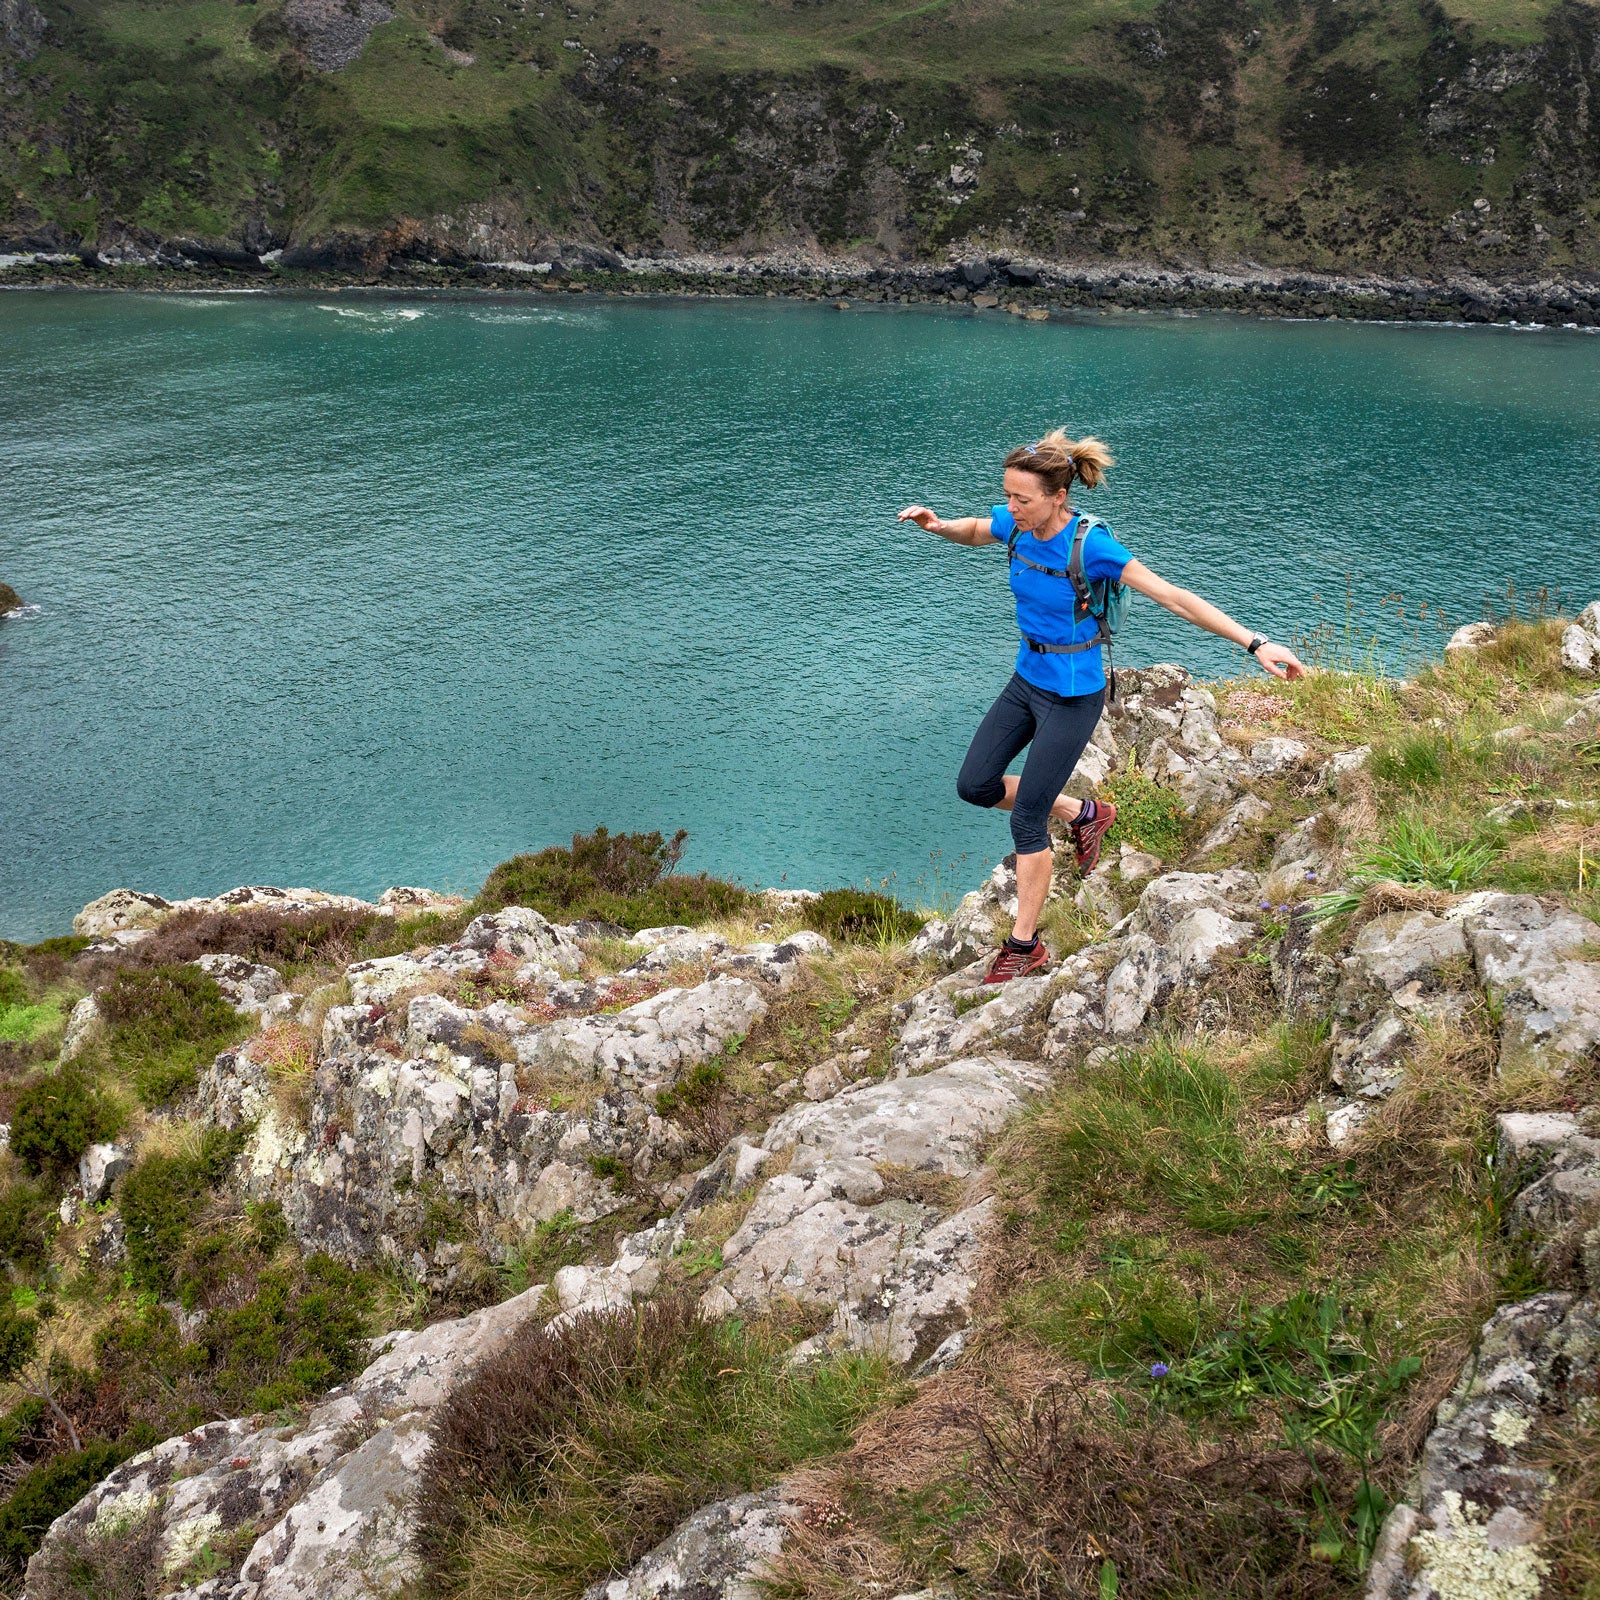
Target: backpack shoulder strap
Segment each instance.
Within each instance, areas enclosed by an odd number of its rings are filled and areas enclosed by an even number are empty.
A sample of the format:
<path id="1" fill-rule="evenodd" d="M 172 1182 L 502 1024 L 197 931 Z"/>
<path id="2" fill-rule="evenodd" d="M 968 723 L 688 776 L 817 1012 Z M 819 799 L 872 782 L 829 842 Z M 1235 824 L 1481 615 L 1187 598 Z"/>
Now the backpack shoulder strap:
<path id="1" fill-rule="evenodd" d="M 1083 545 L 1088 530 L 1094 524 L 1080 511 L 1076 516 L 1066 573 L 1074 590 L 1080 608 L 1086 613 L 1091 610 L 1091 596 L 1090 587 L 1085 575 L 1083 561 Z"/>

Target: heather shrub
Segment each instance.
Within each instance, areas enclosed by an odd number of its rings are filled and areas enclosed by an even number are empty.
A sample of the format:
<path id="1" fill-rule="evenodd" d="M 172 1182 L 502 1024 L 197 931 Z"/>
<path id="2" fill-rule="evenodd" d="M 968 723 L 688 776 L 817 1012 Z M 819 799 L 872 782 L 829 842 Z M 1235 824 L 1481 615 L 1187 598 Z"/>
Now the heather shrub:
<path id="1" fill-rule="evenodd" d="M 475 915 L 513 905 L 527 906 L 556 921 L 594 920 L 614 923 L 632 932 L 644 927 L 694 923 L 737 914 L 751 904 L 752 894 L 738 885 L 703 874 L 682 877 L 674 873 L 688 835 L 681 829 L 668 840 L 658 832 L 614 835 L 601 826 L 589 835 L 574 834 L 570 847 L 553 846 L 535 853 L 519 855 L 493 868 L 471 909 Z"/>
<path id="2" fill-rule="evenodd" d="M 352 960 L 375 923 L 390 921 L 372 913 L 341 909 L 286 913 L 258 907 L 224 912 L 184 911 L 170 916 L 129 952 L 129 963 L 144 967 L 181 965 L 211 953 L 227 954 L 282 967 L 291 967 L 322 959 Z"/>
<path id="3" fill-rule="evenodd" d="M 96 1441 L 79 1450 L 56 1455 L 31 1468 L 20 1480 L 0 1508 L 0 1572 L 20 1573 L 54 1519 L 72 1507 L 86 1492 L 128 1458 L 153 1442 L 142 1432 L 132 1432 L 116 1442 Z"/>
<path id="4" fill-rule="evenodd" d="M 57 1177 L 68 1170 L 91 1144 L 111 1137 L 119 1122 L 114 1110 L 83 1073 L 70 1066 L 30 1082 L 18 1096 L 12 1119 L 10 1147 L 13 1154 L 30 1172 Z"/>
<path id="5" fill-rule="evenodd" d="M 238 1016 L 213 979 L 195 966 L 175 964 L 118 971 L 98 999 L 108 1030 L 108 1046 L 113 1064 L 129 1078 L 144 1105 L 155 1108 L 194 1088 L 199 1069 L 250 1031 L 251 1022 Z"/>
<path id="6" fill-rule="evenodd" d="M 841 887 L 825 891 L 815 900 L 806 902 L 803 913 L 806 925 L 834 940 L 885 944 L 912 937 L 921 929 L 923 919 L 888 895 L 852 887 Z"/>
<path id="7" fill-rule="evenodd" d="M 0 1194 L 0 1260 L 24 1272 L 36 1271 L 45 1264 L 55 1210 L 37 1184 L 24 1181 L 10 1183 Z"/>
<path id="8" fill-rule="evenodd" d="M 172 1290 L 177 1263 L 210 1188 L 221 1178 L 239 1147 L 239 1136 L 209 1129 L 194 1152 L 147 1155 L 123 1180 L 120 1201 L 131 1273 L 137 1287 L 164 1294 Z"/>

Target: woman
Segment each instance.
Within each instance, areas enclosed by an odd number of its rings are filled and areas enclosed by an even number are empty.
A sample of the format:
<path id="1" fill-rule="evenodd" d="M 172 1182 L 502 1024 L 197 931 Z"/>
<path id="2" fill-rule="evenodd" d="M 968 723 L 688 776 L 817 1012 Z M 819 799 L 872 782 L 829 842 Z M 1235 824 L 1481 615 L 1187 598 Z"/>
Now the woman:
<path id="1" fill-rule="evenodd" d="M 898 518 L 957 543 L 975 546 L 1011 542 L 1010 577 L 1022 640 L 1013 677 L 980 724 L 956 784 L 961 798 L 974 805 L 1009 810 L 1016 857 L 1018 908 L 1012 932 L 992 961 L 984 981 L 992 985 L 1037 972 L 1051 960 L 1036 931 L 1054 870 L 1047 821 L 1053 815 L 1068 824 L 1080 874 L 1092 872 L 1117 811 L 1108 801 L 1078 800 L 1061 793 L 1099 721 L 1106 691 L 1098 622 L 1080 607 L 1068 567 L 1078 516 L 1067 496 L 1074 478 L 1092 490 L 1114 462 L 1105 446 L 1094 437 L 1074 441 L 1055 429 L 1034 445 L 1014 449 L 1004 460 L 1005 505 L 994 505 L 990 516 L 944 520 L 925 506 L 910 506 Z M 1121 581 L 1190 623 L 1239 644 L 1277 678 L 1296 678 L 1306 671 L 1292 651 L 1254 634 L 1203 599 L 1156 576 L 1097 523 L 1083 534 L 1081 577 L 1089 583 Z M 1020 778 L 1005 770 L 1026 745 L 1031 747 Z"/>

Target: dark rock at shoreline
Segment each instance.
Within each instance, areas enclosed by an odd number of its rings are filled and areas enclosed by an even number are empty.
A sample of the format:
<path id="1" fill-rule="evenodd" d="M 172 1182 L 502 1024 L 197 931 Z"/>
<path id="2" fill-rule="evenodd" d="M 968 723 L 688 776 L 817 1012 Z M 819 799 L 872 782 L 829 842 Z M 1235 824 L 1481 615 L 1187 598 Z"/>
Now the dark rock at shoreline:
<path id="1" fill-rule="evenodd" d="M 21 597 L 7 584 L 0 582 L 0 616 L 3 616 L 22 607 L 24 603 Z"/>

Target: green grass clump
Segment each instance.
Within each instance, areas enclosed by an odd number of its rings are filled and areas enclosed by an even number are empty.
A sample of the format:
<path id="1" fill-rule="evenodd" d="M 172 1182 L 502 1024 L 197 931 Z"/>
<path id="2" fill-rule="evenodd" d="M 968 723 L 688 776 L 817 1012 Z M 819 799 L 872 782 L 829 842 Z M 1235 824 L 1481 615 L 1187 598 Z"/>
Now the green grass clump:
<path id="1" fill-rule="evenodd" d="M 10 1146 L 13 1155 L 32 1173 L 58 1177 L 67 1172 L 92 1143 L 111 1138 L 121 1122 L 113 1104 L 97 1091 L 92 1079 L 71 1065 L 30 1082 L 20 1093 L 13 1113 Z"/>
<path id="2" fill-rule="evenodd" d="M 1157 783 L 1134 762 L 1115 775 L 1102 787 L 1101 796 L 1117 807 L 1117 818 L 1108 836 L 1108 843 L 1126 843 L 1170 862 L 1180 854 L 1184 835 L 1184 817 L 1180 799 L 1176 792 Z"/>
<path id="3" fill-rule="evenodd" d="M 784 1359 L 797 1330 L 778 1325 L 708 1324 L 700 1318 L 692 1296 L 659 1299 L 624 1317 L 586 1316 L 555 1335 L 530 1328 L 449 1397 L 436 1425 L 420 1497 L 419 1548 L 430 1592 L 444 1600 L 465 1595 L 536 1593 L 550 1600 L 574 1600 L 597 1578 L 623 1571 L 693 1509 L 730 1494 L 762 1486 L 796 1463 L 842 1449 L 867 1411 L 893 1394 L 896 1384 L 884 1361 L 857 1354 L 793 1367 Z"/>
<path id="4" fill-rule="evenodd" d="M 864 942 L 882 946 L 910 938 L 920 931 L 924 919 L 887 894 L 851 887 L 841 887 L 824 891 L 816 900 L 806 902 L 803 915 L 806 925 L 836 941 Z"/>
<path id="5" fill-rule="evenodd" d="M 109 1053 L 113 1066 L 131 1082 L 143 1105 L 161 1107 L 196 1086 L 199 1069 L 251 1031 L 253 1021 L 239 1016 L 211 977 L 194 966 L 173 963 L 146 970 L 119 970 L 97 1000 L 107 1024 Z"/>
<path id="6" fill-rule="evenodd" d="M 645 927 L 696 923 L 737 914 L 750 906 L 754 897 L 741 886 L 703 874 L 682 877 L 674 872 L 688 835 L 682 830 L 668 840 L 658 832 L 614 835 L 602 826 L 589 835 L 574 834 L 570 847 L 556 846 L 514 857 L 494 867 L 470 910 L 474 915 L 520 904 L 557 921 L 597 920 L 617 924 L 632 932 Z"/>

